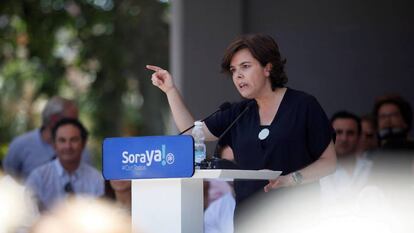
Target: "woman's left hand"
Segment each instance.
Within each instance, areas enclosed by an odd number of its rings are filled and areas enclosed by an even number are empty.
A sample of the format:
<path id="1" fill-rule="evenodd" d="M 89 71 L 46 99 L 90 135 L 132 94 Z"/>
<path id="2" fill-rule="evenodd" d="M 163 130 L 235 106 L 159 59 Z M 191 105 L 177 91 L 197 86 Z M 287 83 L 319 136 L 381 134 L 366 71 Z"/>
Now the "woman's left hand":
<path id="1" fill-rule="evenodd" d="M 280 176 L 276 179 L 272 180 L 269 180 L 269 184 L 268 184 L 264 187 L 264 191 L 267 192 L 268 192 L 272 189 L 276 189 L 278 188 L 291 186 L 293 185 L 293 181 L 291 176 L 290 174 L 288 175 Z"/>

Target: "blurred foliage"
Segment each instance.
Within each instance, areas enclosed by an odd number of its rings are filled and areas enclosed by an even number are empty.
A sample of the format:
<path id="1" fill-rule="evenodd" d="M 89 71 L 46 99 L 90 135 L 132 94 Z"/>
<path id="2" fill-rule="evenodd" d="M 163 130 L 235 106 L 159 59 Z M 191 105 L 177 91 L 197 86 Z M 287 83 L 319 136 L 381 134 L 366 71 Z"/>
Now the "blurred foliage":
<path id="1" fill-rule="evenodd" d="M 164 67 L 168 65 L 169 49 L 168 2 L 148 0 L 1 0 L 0 7 L 0 143 L 1 148 L 0 159 L 6 146 L 14 137 L 40 125 L 40 113 L 48 98 L 54 95 L 59 95 L 76 100 L 80 106 L 81 119 L 91 132 L 91 145 L 96 154 L 100 153 L 101 142 L 104 137 L 161 134 L 165 128 L 164 112 L 167 104 L 160 91 L 152 87 L 149 77 L 150 73 L 144 69 L 146 64 L 157 64 Z"/>

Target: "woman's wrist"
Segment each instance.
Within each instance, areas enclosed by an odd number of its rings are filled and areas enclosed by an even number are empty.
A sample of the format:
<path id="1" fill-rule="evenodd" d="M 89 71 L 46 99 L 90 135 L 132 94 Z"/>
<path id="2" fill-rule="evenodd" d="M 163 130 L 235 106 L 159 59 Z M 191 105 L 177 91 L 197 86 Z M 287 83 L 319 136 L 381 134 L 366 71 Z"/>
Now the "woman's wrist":
<path id="1" fill-rule="evenodd" d="M 177 90 L 175 86 L 173 86 L 165 90 L 165 94 L 168 95 L 173 94 L 171 93 L 177 92 Z"/>
<path id="2" fill-rule="evenodd" d="M 293 185 L 299 185 L 303 183 L 303 175 L 299 172 L 301 171 L 294 171 L 296 172 L 292 172 L 290 175 L 291 179 Z"/>

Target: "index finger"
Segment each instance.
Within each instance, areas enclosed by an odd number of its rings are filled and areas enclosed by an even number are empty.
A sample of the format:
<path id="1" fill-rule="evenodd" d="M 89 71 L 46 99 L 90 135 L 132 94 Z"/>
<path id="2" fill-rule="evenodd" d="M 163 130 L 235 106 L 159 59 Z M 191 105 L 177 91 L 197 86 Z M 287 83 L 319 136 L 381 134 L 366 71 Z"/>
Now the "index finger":
<path id="1" fill-rule="evenodd" d="M 151 65 L 146 65 L 146 68 L 153 71 L 157 72 L 158 71 L 163 70 L 163 69 L 157 66 Z"/>

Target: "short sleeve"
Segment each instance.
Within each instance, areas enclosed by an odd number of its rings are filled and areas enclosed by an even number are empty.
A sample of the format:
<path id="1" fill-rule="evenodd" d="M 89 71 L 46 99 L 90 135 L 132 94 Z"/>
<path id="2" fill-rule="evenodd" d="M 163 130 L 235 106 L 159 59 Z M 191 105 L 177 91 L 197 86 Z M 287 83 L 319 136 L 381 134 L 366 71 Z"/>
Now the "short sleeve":
<path id="1" fill-rule="evenodd" d="M 219 137 L 226 127 L 225 127 L 227 120 L 225 119 L 229 119 L 230 115 L 230 111 L 226 110 L 224 111 L 222 111 L 215 114 L 211 117 L 205 120 L 204 122 L 206 126 L 209 130 L 214 136 Z"/>
<path id="2" fill-rule="evenodd" d="M 228 110 L 222 111 L 215 114 L 204 122 L 206 126 L 212 134 L 218 138 L 225 131 L 226 127 L 230 124 L 231 120 L 231 112 L 229 108 Z M 222 145 L 230 145 L 230 139 L 228 135 L 224 135 L 224 137 L 218 142 Z"/>
<path id="3" fill-rule="evenodd" d="M 316 160 L 320 157 L 327 147 L 333 138 L 334 134 L 334 131 L 326 114 L 316 99 L 311 95 L 307 104 L 307 112 L 306 110 L 307 118 L 307 146 L 310 153 L 312 159 Z"/>
<path id="4" fill-rule="evenodd" d="M 245 109 L 253 103 L 251 100 L 243 100 L 233 104 L 228 108 L 222 111 L 218 112 L 208 119 L 204 121 L 204 122 L 208 129 L 214 136 L 219 137 L 224 133 L 230 125 Z M 232 131 L 234 128 L 234 124 L 232 129 L 227 132 L 220 141 L 220 145 L 227 145 L 232 146 Z"/>
<path id="5" fill-rule="evenodd" d="M 14 177 L 18 177 L 20 175 L 21 171 L 21 162 L 20 164 L 21 159 L 19 155 L 19 153 L 21 149 L 18 141 L 14 140 L 10 145 L 7 153 L 3 162 L 3 165 L 4 171 Z"/>

